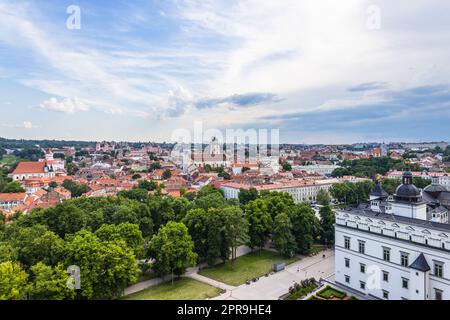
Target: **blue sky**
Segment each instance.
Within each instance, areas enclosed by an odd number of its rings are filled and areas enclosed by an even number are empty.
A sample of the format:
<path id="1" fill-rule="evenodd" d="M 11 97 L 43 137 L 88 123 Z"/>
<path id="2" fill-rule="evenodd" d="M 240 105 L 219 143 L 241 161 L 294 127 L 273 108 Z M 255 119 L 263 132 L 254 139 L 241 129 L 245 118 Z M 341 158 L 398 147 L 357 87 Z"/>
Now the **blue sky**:
<path id="1" fill-rule="evenodd" d="M 447 60 L 450 55 L 450 2 L 443 0 L 381 1 L 285 0 L 209 1 L 177 0 L 155 1 L 64 1 L 58 0 L 24 1 L 0 0 L 0 136 L 15 138 L 44 138 L 98 140 L 169 141 L 174 130 L 182 128 L 192 130 L 195 121 L 202 121 L 205 128 L 280 129 L 281 141 L 292 143 L 347 143 L 363 141 L 405 141 L 450 140 L 450 65 Z M 81 30 L 71 30 L 66 27 L 66 8 L 76 4 L 81 10 Z"/>

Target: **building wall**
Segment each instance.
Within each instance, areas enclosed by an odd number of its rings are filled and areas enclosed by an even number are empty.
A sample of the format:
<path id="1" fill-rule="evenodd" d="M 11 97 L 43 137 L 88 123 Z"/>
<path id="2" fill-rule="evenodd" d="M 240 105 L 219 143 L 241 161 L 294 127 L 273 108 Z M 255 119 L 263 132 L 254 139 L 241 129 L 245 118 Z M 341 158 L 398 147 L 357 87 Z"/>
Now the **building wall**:
<path id="1" fill-rule="evenodd" d="M 287 187 L 285 188 L 281 187 L 276 189 L 269 190 L 276 192 L 286 192 L 290 194 L 293 198 L 295 203 L 300 203 L 306 201 L 316 201 L 316 197 L 319 190 L 323 189 L 327 191 L 331 188 L 331 184 L 323 184 L 319 185 L 315 185 L 294 187 Z M 225 185 L 220 187 L 224 192 L 224 196 L 226 199 L 235 198 L 237 199 L 239 194 L 239 189 L 231 187 Z"/>
<path id="2" fill-rule="evenodd" d="M 51 178 L 55 176 L 55 173 L 53 172 L 48 172 L 44 173 L 35 173 L 17 174 L 13 174 L 12 176 L 13 180 L 17 181 L 19 180 L 23 180 L 31 178 Z"/>
<path id="3" fill-rule="evenodd" d="M 446 249 L 438 246 L 432 247 L 424 244 L 416 244 L 406 239 L 404 240 L 394 238 L 343 225 L 341 220 L 336 226 L 335 277 L 337 282 L 367 294 L 383 299 L 383 290 L 389 293 L 388 299 L 411 299 L 416 295 L 417 285 L 416 279 L 417 275 L 415 270 L 409 267 L 422 252 L 432 270 L 427 273 L 427 299 L 433 300 L 435 296 L 435 290 L 441 290 L 443 300 L 450 299 L 450 255 L 448 238 L 445 239 Z M 434 275 L 434 262 L 443 263 L 443 278 Z M 408 253 L 408 267 L 401 266 L 401 253 Z M 390 248 L 390 261 L 383 261 L 383 248 Z M 359 253 L 359 241 L 364 241 L 365 253 Z M 408 290 L 402 287 L 402 278 L 409 280 Z M 382 271 L 389 272 L 388 281 L 383 281 Z M 345 248 L 345 237 L 350 238 L 350 249 Z M 361 274 L 360 264 L 365 264 L 366 272 Z M 366 288 L 362 289 L 360 285 L 361 280 L 366 283 Z M 345 263 L 346 258 L 350 260 L 350 266 L 346 268 Z M 410 233 L 420 235 L 422 230 L 416 230 Z M 346 275 L 350 277 L 349 282 L 346 282 Z"/>

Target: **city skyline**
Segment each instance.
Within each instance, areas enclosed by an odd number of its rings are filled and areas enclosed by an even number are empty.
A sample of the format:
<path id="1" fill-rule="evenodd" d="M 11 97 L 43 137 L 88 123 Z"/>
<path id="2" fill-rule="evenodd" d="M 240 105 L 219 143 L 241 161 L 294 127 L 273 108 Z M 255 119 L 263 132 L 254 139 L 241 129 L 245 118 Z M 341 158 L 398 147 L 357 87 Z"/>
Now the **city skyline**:
<path id="1" fill-rule="evenodd" d="M 446 126 L 450 117 L 450 85 L 447 80 L 450 73 L 446 60 L 450 53 L 448 11 L 450 5 L 444 1 L 434 1 L 431 7 L 427 1 L 415 1 L 407 5 L 382 1 L 347 1 L 336 6 L 332 1 L 308 2 L 280 1 L 220 1 L 118 2 L 105 6 L 87 1 L 70 2 L 48 1 L 36 3 L 0 0 L 0 109 L 3 115 L 0 121 L 0 136 L 9 138 L 83 140 L 170 141 L 171 132 L 180 128 L 191 129 L 195 121 L 202 120 L 208 128 L 280 129 L 280 143 L 337 144 L 370 141 L 398 141 L 413 142 L 450 140 Z M 76 11 L 68 10 L 72 4 L 80 9 L 80 29 L 67 27 Z"/>

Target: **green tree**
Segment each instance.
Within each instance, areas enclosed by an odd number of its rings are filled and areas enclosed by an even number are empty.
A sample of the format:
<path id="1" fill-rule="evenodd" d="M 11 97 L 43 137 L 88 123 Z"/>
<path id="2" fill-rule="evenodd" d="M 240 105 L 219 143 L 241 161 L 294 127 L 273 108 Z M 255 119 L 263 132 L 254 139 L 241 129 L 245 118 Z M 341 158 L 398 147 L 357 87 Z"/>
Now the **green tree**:
<path id="1" fill-rule="evenodd" d="M 158 183 L 152 180 L 139 180 L 138 183 L 138 188 L 140 189 L 144 189 L 148 191 L 153 191 L 158 189 Z"/>
<path id="2" fill-rule="evenodd" d="M 193 241 L 195 246 L 195 251 L 199 256 L 201 258 L 206 258 L 208 250 L 208 235 L 210 223 L 210 214 L 203 209 L 198 208 L 189 210 L 185 216 L 182 221 L 186 226 Z"/>
<path id="3" fill-rule="evenodd" d="M 304 204 L 299 204 L 294 206 L 292 211 L 290 211 L 289 216 L 293 226 L 293 233 L 295 237 L 298 251 L 303 254 L 309 252 L 314 241 L 319 234 L 320 229 L 320 225 L 318 220 L 313 211 L 308 205 Z"/>
<path id="4" fill-rule="evenodd" d="M 0 263 L 0 300 L 20 300 L 26 298 L 27 288 L 27 281 L 28 277 L 27 273 L 23 270 L 20 264 L 10 261 L 5 261 L 7 262 Z"/>
<path id="5" fill-rule="evenodd" d="M 187 212 L 190 207 L 190 203 L 187 199 L 183 197 L 178 197 L 180 198 L 171 199 L 171 205 L 174 214 L 173 217 L 169 217 L 169 219 L 173 221 L 180 222 L 185 216 Z"/>
<path id="6" fill-rule="evenodd" d="M 167 180 L 167 179 L 171 178 L 172 174 L 170 170 L 168 169 L 164 170 L 164 171 L 162 175 L 163 180 Z"/>
<path id="7" fill-rule="evenodd" d="M 321 236 L 321 241 L 326 244 L 334 242 L 335 230 L 334 231 L 335 216 L 333 211 L 329 205 L 322 207 L 319 212 L 320 216 Z"/>
<path id="8" fill-rule="evenodd" d="M 290 163 L 286 162 L 285 161 L 282 165 L 283 170 L 286 171 L 291 171 L 292 169 L 292 165 Z"/>
<path id="9" fill-rule="evenodd" d="M 54 233 L 48 230 L 45 226 L 37 225 L 30 227 L 21 227 L 18 225 L 12 225 L 7 231 L 6 236 L 17 255 L 18 260 L 28 267 L 40 261 L 50 265 L 56 264 L 58 262 L 63 258 L 64 250 L 64 241 Z"/>
<path id="10" fill-rule="evenodd" d="M 320 189 L 317 194 L 316 199 L 318 204 L 321 205 L 325 206 L 330 204 L 331 199 L 329 193 L 324 189 Z"/>
<path id="11" fill-rule="evenodd" d="M 207 210 L 210 208 L 218 208 L 223 207 L 225 203 L 225 199 L 221 193 L 213 192 L 215 193 L 210 193 L 203 196 L 199 196 L 195 199 L 194 203 L 194 207 L 199 208 L 203 208 L 201 209 Z"/>
<path id="12" fill-rule="evenodd" d="M 383 189 L 389 194 L 394 194 L 397 187 L 401 184 L 401 180 L 399 179 L 389 179 L 387 178 L 383 180 L 381 184 L 382 184 Z"/>
<path id="13" fill-rule="evenodd" d="M 269 237 L 272 227 L 273 222 L 271 216 L 268 211 L 266 203 L 261 199 L 257 199 L 249 202 L 246 206 L 246 217 L 248 221 L 248 233 L 249 239 L 248 244 L 251 249 L 258 247 L 261 249 L 263 248 Z"/>
<path id="14" fill-rule="evenodd" d="M 431 180 L 422 178 L 423 177 L 413 177 L 413 184 L 417 187 L 422 189 L 431 184 Z"/>
<path id="15" fill-rule="evenodd" d="M 198 197 L 202 197 L 206 196 L 210 194 L 216 194 L 216 193 L 222 196 L 223 198 L 223 191 L 220 189 L 216 187 L 211 185 L 207 185 L 199 190 L 197 194 Z"/>
<path id="16" fill-rule="evenodd" d="M 68 274 L 64 266 L 60 263 L 53 267 L 46 265 L 40 262 L 30 268 L 33 278 L 33 280 L 28 287 L 29 297 L 32 300 L 67 300 L 74 299 L 76 294 L 75 290 L 68 288 L 67 284 Z"/>
<path id="17" fill-rule="evenodd" d="M 239 202 L 243 205 L 245 205 L 249 202 L 258 198 L 258 192 L 255 188 L 243 189 L 241 188 L 238 195 Z"/>
<path id="18" fill-rule="evenodd" d="M 149 194 L 147 190 L 144 188 L 135 188 L 137 189 L 126 190 L 120 191 L 117 195 L 125 198 L 135 200 L 141 202 L 147 202 L 149 198 Z"/>
<path id="19" fill-rule="evenodd" d="M 220 210 L 223 219 L 224 237 L 221 241 L 227 245 L 222 250 L 222 257 L 228 260 L 229 252 L 231 250 L 231 259 L 232 265 L 234 268 L 234 262 L 237 257 L 237 248 L 241 245 L 246 243 L 249 241 L 248 230 L 248 222 L 245 218 L 243 212 L 240 208 L 235 206 L 227 207 Z M 223 255 L 227 253 L 226 257 Z M 229 251 L 227 250 L 229 245 Z"/>
<path id="20" fill-rule="evenodd" d="M 102 225 L 99 229 L 94 232 L 96 236 L 103 241 L 109 241 L 124 240 L 127 245 L 132 248 L 136 257 L 141 258 L 143 257 L 144 239 L 138 225 L 126 222 L 116 225 L 110 225 L 106 224 Z"/>
<path id="21" fill-rule="evenodd" d="M 16 251 L 10 243 L 6 242 L 0 242 L 0 263 L 8 261 L 16 261 L 18 256 Z"/>
<path id="22" fill-rule="evenodd" d="M 161 166 L 159 162 L 152 162 L 150 169 L 153 171 L 159 169 L 161 169 Z"/>
<path id="23" fill-rule="evenodd" d="M 15 181 L 11 182 L 10 182 L 5 185 L 2 191 L 4 193 L 24 193 L 25 191 L 25 190 L 21 185 L 19 182 Z"/>
<path id="24" fill-rule="evenodd" d="M 136 173 L 137 174 L 133 174 L 132 179 L 135 180 L 140 179 L 142 176 L 140 174 Z"/>
<path id="25" fill-rule="evenodd" d="M 58 187 L 58 185 L 55 181 L 51 181 L 48 186 L 53 189 Z"/>
<path id="26" fill-rule="evenodd" d="M 273 234 L 272 239 L 275 247 L 279 252 L 285 256 L 290 257 L 295 253 L 297 249 L 296 240 L 293 234 L 293 226 L 289 217 L 288 214 L 283 212 L 277 215 L 274 221 Z"/>
<path id="27" fill-rule="evenodd" d="M 85 184 L 78 184 L 73 181 L 69 179 L 65 179 L 67 180 L 64 180 L 62 186 L 71 192 L 71 197 L 74 198 L 79 197 L 85 193 L 86 193 L 91 189 Z"/>
<path id="28" fill-rule="evenodd" d="M 197 259 L 197 255 L 194 251 L 194 244 L 186 226 L 182 223 L 174 222 L 170 221 L 165 226 L 161 227 L 157 234 L 152 237 L 149 247 L 152 256 L 155 260 L 154 265 L 154 269 L 158 275 L 163 276 L 171 273 L 179 276 L 184 273 L 187 267 L 194 266 Z"/>
<path id="29" fill-rule="evenodd" d="M 262 199 L 266 202 L 268 210 L 273 220 L 279 214 L 283 212 L 288 212 L 294 205 L 294 201 L 292 197 L 289 193 L 285 192 L 274 192 L 262 191 L 260 194 L 261 199 Z"/>
<path id="30" fill-rule="evenodd" d="M 88 299 L 99 298 L 115 298 L 121 296 L 126 286 L 136 281 L 138 272 L 137 261 L 131 248 L 127 246 L 124 240 L 106 241 L 102 241 L 92 233 L 82 229 L 73 236 L 66 246 L 66 265 L 76 265 L 80 267 L 81 288 L 80 293 L 81 297 Z"/>

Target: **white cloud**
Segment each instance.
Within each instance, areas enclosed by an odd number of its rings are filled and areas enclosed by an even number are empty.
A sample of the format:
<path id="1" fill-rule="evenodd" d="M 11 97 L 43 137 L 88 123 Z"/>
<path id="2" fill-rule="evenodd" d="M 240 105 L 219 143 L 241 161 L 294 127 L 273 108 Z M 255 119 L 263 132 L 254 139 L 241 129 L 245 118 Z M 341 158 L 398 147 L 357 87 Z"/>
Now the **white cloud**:
<path id="1" fill-rule="evenodd" d="M 31 121 L 25 120 L 27 121 L 23 121 L 23 123 L 17 124 L 6 123 L 0 124 L 0 126 L 10 128 L 28 129 L 34 129 L 39 127 L 37 126 L 35 126 Z"/>
<path id="2" fill-rule="evenodd" d="M 23 124 L 23 128 L 28 129 L 32 129 L 34 127 L 31 121 L 24 121 Z"/>
<path id="3" fill-rule="evenodd" d="M 66 98 L 58 101 L 58 98 L 53 97 L 45 101 L 40 104 L 40 108 L 47 110 L 66 113 L 67 114 L 73 114 L 77 112 L 84 111 L 89 111 L 89 106 L 88 106 L 77 98 Z"/>

